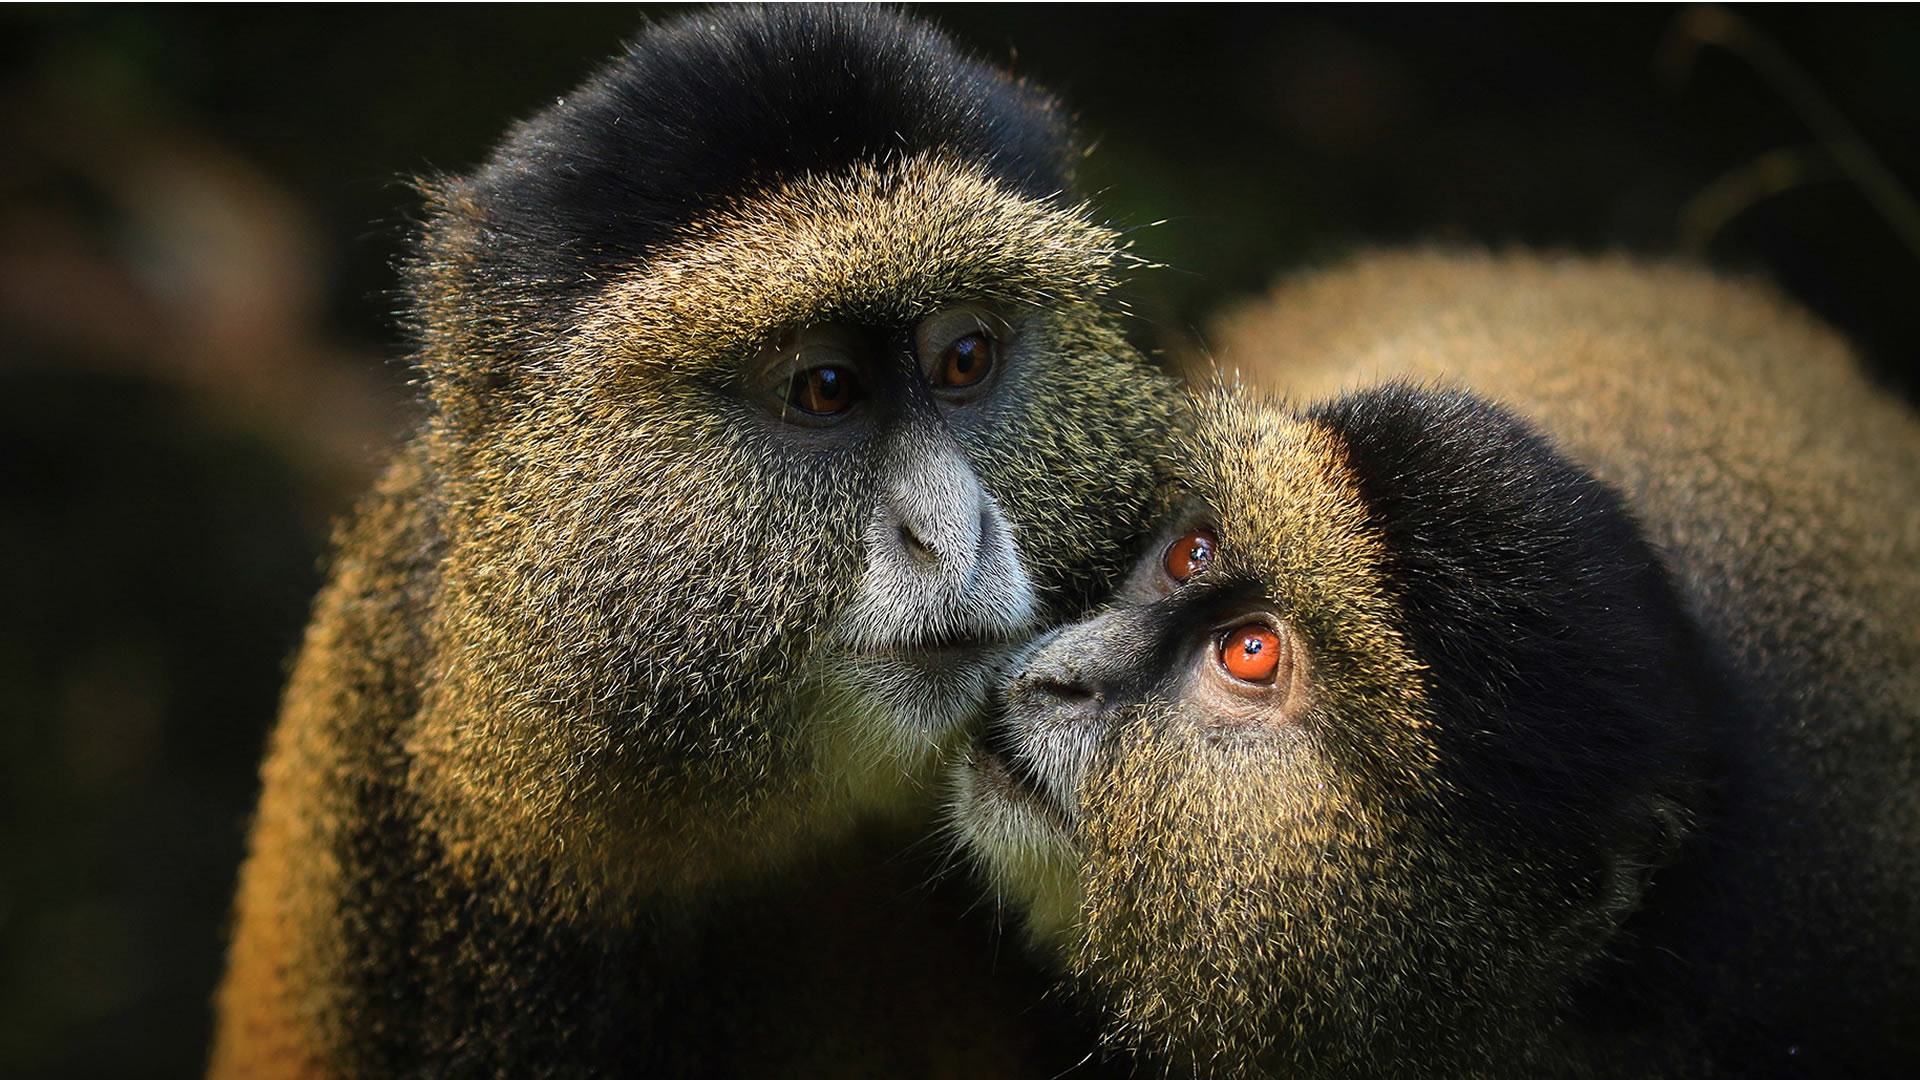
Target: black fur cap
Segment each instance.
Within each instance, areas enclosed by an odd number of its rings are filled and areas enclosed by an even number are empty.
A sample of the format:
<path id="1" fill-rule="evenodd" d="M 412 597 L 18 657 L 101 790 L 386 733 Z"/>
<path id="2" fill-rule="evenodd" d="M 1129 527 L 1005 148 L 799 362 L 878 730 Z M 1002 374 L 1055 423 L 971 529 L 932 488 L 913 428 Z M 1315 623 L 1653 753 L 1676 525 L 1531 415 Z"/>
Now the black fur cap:
<path id="1" fill-rule="evenodd" d="M 541 291 L 575 297 L 595 287 L 599 272 L 633 266 L 713 208 L 803 174 L 832 174 L 862 160 L 879 161 L 933 151 L 977 165 L 1021 194 L 1042 199 L 1067 189 L 1072 155 L 1066 118 L 1052 98 L 960 52 L 940 31 L 891 9 L 867 6 L 778 5 L 706 9 L 651 25 L 618 58 L 553 107 L 517 126 L 480 169 L 451 189 L 456 212 L 480 218 L 489 278 L 539 284 Z"/>
<path id="2" fill-rule="evenodd" d="M 1621 498 L 1511 413 L 1472 394 L 1393 383 L 1321 406 L 1313 417 L 1341 435 L 1370 518 L 1382 533 L 1408 637 L 1428 672 L 1428 689 L 1450 760 L 1467 772 L 1453 778 L 1475 805 L 1461 809 L 1524 835 L 1538 828 L 1606 832 L 1635 827 L 1630 820 L 1605 821 L 1613 810 L 1638 818 L 1652 798 L 1679 796 L 1701 728 L 1705 676 L 1696 635 L 1659 560 Z"/>

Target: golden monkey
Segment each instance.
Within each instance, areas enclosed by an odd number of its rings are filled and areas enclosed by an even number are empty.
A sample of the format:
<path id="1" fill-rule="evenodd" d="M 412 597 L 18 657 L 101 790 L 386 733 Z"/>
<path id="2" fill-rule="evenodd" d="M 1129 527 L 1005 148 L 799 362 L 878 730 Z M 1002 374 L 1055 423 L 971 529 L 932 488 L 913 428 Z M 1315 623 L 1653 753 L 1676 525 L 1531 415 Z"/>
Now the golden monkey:
<path id="1" fill-rule="evenodd" d="M 1219 366 L 1311 408 L 1222 393 L 1200 399 L 1195 430 L 1178 455 L 1185 502 L 1106 610 L 1039 641 L 955 778 L 958 826 L 1118 1049 L 1183 1074 L 1303 1076 L 1894 1076 L 1920 1067 L 1920 425 L 1901 403 L 1867 383 L 1844 343 L 1768 289 L 1679 266 L 1611 260 L 1407 254 L 1378 256 L 1292 283 L 1223 324 Z"/>
<path id="2" fill-rule="evenodd" d="M 215 1075 L 968 1075 L 1017 1071 L 1034 1042 L 1024 984 L 969 937 L 958 906 L 917 893 L 925 869 L 893 857 L 930 813 L 941 754 L 963 735 L 1015 644 L 1109 588 L 1137 546 L 1174 400 L 1171 382 L 1124 342 L 1104 298 L 1127 263 L 1120 240 L 1068 193 L 1075 145 L 1052 98 L 962 54 L 935 30 L 884 9 L 787 7 L 704 11 L 655 24 L 573 94 L 513 130 L 478 170 L 427 184 L 428 214 L 406 280 L 427 417 L 341 536 L 263 768 L 265 786 L 241 880 L 213 1060 Z"/>

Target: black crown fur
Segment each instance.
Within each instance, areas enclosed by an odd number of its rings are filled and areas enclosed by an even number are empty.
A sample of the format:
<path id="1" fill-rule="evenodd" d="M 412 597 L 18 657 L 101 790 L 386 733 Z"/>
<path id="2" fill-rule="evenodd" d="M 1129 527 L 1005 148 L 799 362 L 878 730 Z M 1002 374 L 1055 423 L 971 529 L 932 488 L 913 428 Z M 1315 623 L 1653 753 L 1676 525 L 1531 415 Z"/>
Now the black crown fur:
<path id="1" fill-rule="evenodd" d="M 859 160 L 882 161 L 935 150 L 973 162 L 1026 196 L 1048 198 L 1069 186 L 1067 119 L 1049 96 L 967 56 L 936 29 L 883 7 L 795 5 L 707 10 L 656 24 L 628 45 L 622 56 L 559 103 L 518 126 L 465 187 L 489 224 L 487 257 L 507 280 L 544 283 L 562 296 L 584 294 L 602 273 L 636 265 L 716 206 L 802 175 L 840 172 Z"/>

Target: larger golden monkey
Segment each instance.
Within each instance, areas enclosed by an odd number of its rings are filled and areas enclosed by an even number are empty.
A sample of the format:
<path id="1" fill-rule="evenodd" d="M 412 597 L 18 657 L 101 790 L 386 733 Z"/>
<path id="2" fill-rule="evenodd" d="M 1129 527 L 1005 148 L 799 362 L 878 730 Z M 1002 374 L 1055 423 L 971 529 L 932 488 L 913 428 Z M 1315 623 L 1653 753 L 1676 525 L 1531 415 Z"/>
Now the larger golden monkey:
<path id="1" fill-rule="evenodd" d="M 1022 1037 L 994 1027 L 991 957 L 955 952 L 952 909 L 917 913 L 915 870 L 862 860 L 871 830 L 910 829 L 927 813 L 939 754 L 961 735 L 1014 641 L 1096 596 L 1120 570 L 1144 515 L 1170 407 L 1169 382 L 1123 342 L 1101 303 L 1122 262 L 1116 236 L 1067 195 L 1073 151 L 1060 112 L 1047 96 L 961 54 L 929 27 L 874 8 L 773 8 L 706 11 L 658 24 L 564 101 L 517 127 L 474 174 L 436 182 L 407 287 L 429 417 L 343 534 L 274 735 L 242 887 L 213 1063 L 217 1076 L 982 1073 L 1019 1061 Z"/>

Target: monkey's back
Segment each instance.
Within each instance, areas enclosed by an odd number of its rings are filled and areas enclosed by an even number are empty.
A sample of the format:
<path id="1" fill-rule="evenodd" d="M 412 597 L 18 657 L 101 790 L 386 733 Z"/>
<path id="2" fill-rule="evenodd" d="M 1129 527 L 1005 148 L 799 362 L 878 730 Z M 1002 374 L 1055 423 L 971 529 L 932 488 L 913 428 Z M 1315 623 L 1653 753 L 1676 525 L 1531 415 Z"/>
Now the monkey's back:
<path id="1" fill-rule="evenodd" d="M 1420 252 L 1375 256 L 1281 286 L 1269 300 L 1222 319 L 1213 340 L 1219 372 L 1305 404 L 1397 376 L 1458 384 L 1516 409 L 1628 499 L 1723 665 L 1729 700 L 1705 739 L 1720 782 L 1695 849 L 1655 882 L 1644 918 L 1628 927 L 1653 948 L 1685 944 L 1668 973 L 1687 984 L 1683 1039 L 1725 1067 L 1866 1067 L 1920 1055 L 1911 1017 L 1920 1014 L 1920 425 L 1905 404 L 1868 382 L 1844 341 L 1768 288 L 1677 265 L 1629 260 Z"/>

